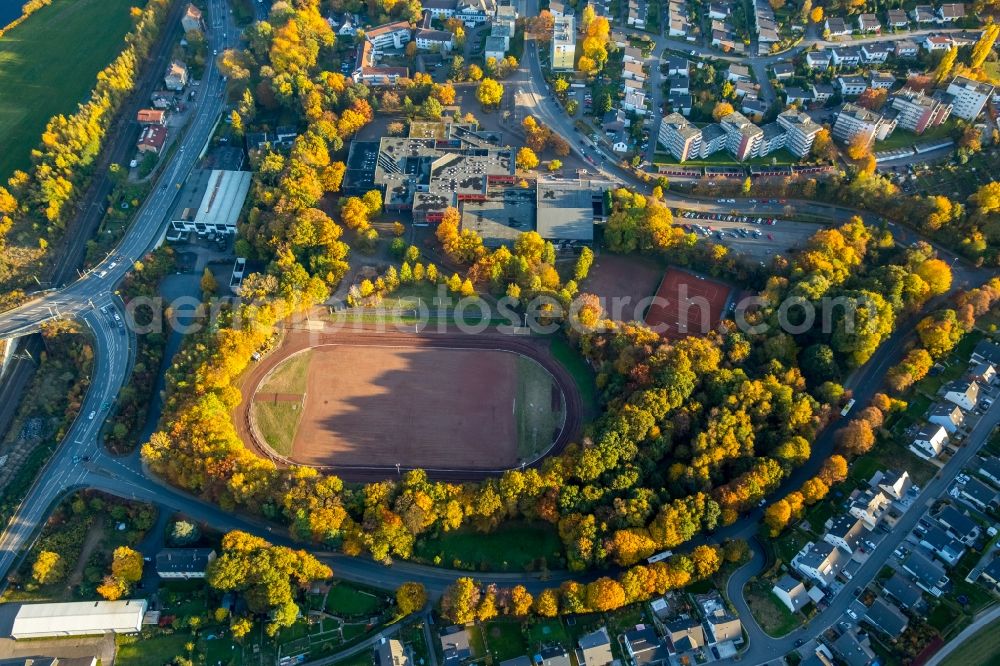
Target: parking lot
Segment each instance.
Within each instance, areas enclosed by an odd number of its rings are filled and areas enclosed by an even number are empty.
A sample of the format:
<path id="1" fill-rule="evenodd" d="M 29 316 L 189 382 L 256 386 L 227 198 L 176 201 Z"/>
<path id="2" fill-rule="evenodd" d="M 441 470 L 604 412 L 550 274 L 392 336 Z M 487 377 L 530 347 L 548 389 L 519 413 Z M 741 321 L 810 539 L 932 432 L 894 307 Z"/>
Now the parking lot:
<path id="1" fill-rule="evenodd" d="M 760 261 L 767 261 L 776 254 L 785 254 L 802 246 L 805 242 L 819 227 L 814 224 L 785 220 L 762 214 L 711 213 L 702 211 L 678 210 L 675 214 L 675 223 L 683 226 L 685 230 L 726 245 L 734 251 Z"/>

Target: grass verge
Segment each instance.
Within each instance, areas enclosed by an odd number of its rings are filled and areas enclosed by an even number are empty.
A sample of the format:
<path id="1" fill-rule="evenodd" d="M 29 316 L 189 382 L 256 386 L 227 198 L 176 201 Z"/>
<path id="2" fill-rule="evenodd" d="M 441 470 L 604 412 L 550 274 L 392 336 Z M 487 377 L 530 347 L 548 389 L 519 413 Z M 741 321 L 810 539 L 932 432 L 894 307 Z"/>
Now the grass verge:
<path id="1" fill-rule="evenodd" d="M 286 456 L 291 454 L 295 435 L 302 411 L 302 402 L 255 402 L 252 407 L 254 417 L 261 434 L 266 442 L 275 452 Z"/>
<path id="2" fill-rule="evenodd" d="M 302 394 L 306 392 L 308 377 L 308 370 L 313 350 L 305 350 L 292 356 L 275 368 L 261 385 L 258 390 L 262 392 L 275 393 Z"/>
<path id="3" fill-rule="evenodd" d="M 525 461 L 534 459 L 551 445 L 562 421 L 565 400 L 554 383 L 548 371 L 532 359 L 517 356 L 517 385 L 515 411 L 518 434 L 518 453 L 520 458 Z"/>
<path id="4" fill-rule="evenodd" d="M 984 666 L 988 664 L 996 664 L 1000 653 L 1000 620 L 996 620 L 974 634 L 965 641 L 947 657 L 942 662 L 942 666 Z"/>
<path id="5" fill-rule="evenodd" d="M 417 558 L 450 567 L 488 571 L 499 571 L 536 570 L 561 567 L 563 562 L 563 548 L 557 533 L 551 528 L 543 524 L 509 523 L 491 533 L 485 534 L 463 529 L 418 541 L 415 550 Z"/>

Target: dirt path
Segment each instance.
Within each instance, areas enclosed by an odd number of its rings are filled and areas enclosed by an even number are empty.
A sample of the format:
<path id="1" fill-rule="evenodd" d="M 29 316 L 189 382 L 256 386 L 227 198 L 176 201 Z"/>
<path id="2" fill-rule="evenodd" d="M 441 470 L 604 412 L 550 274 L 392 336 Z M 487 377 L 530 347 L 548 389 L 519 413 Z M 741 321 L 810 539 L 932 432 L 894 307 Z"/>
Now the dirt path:
<path id="1" fill-rule="evenodd" d="M 91 526 L 86 536 L 76 565 L 67 580 L 67 587 L 70 589 L 81 583 L 83 572 L 92 553 L 102 540 L 104 535 L 104 527 L 101 521 L 95 521 Z"/>

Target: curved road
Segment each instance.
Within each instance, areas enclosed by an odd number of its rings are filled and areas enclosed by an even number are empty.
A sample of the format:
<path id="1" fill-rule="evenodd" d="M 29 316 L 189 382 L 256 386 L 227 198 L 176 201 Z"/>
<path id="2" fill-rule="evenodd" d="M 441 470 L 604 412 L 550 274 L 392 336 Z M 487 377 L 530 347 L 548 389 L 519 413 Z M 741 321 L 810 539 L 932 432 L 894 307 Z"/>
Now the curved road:
<path id="1" fill-rule="evenodd" d="M 105 403 L 112 403 L 126 378 L 134 342 L 132 334 L 117 323 L 124 314 L 111 293 L 132 262 L 158 243 L 179 187 L 195 164 L 222 111 L 225 83 L 211 59 L 200 87 L 198 111 L 159 184 L 147 199 L 115 254 L 77 281 L 62 289 L 45 292 L 33 301 L 0 316 L 0 336 L 7 337 L 37 330 L 41 323 L 54 317 L 77 316 L 93 330 L 96 355 L 94 377 L 79 416 L 0 538 L 0 573 L 6 573 L 26 550 L 55 501 L 73 489 L 87 487 L 125 497 L 157 504 L 223 530 L 240 529 L 263 535 L 278 544 L 297 545 L 284 530 L 254 518 L 229 512 L 165 484 L 145 471 L 137 452 L 125 458 L 112 457 L 98 444 Z M 438 594 L 457 577 L 468 573 L 401 562 L 388 567 L 364 558 L 319 552 L 341 578 L 386 588 L 411 580 L 421 580 L 432 594 Z M 753 560 L 732 577 L 729 587 L 732 601 L 743 616 L 751 641 L 742 659 L 757 664 L 789 651 L 794 640 L 807 630 L 813 635 L 834 623 L 851 599 L 842 593 L 828 610 L 816 616 L 806 629 L 780 639 L 771 639 L 756 627 L 741 595 L 744 582 L 763 565 L 763 555 L 755 547 Z M 520 73 L 534 114 L 568 139 L 575 152 L 584 155 L 571 123 L 542 89 L 542 77 L 535 48 L 527 49 Z M 902 354 L 909 327 L 899 326 L 901 330 L 884 342 L 869 362 L 846 382 L 860 404 L 869 401 L 884 373 Z M 472 574 L 484 582 L 505 585 L 521 583 L 533 591 L 558 584 L 572 575 L 567 572 L 542 573 Z M 207 32 L 211 47 L 220 49 L 235 45 L 237 34 L 222 0 L 211 0 L 208 13 L 214 19 Z M 825 429 L 813 444 L 813 458 L 783 483 L 781 492 L 793 489 L 812 475 L 833 447 L 832 428 Z M 720 205 L 708 200 L 669 194 L 668 205 L 718 211 L 737 209 L 772 212 L 767 206 L 743 200 L 734 205 Z M 965 446 L 925 489 L 922 497 L 936 497 L 977 447 Z M 759 508 L 711 537 L 713 542 L 732 537 L 753 538 L 761 515 Z M 861 213 L 849 208 L 804 201 L 787 202 L 834 220 Z M 619 168 L 614 159 L 598 154 L 605 177 L 645 187 L 630 173 Z M 955 258 L 942 251 L 953 262 L 957 285 L 978 285 L 991 274 L 954 264 Z M 967 441 L 971 442 L 1000 419 L 1000 406 L 995 405 Z M 872 578 L 885 558 L 876 556 L 857 575 L 858 584 Z M 892 550 L 908 531 L 905 524 L 879 546 Z M 585 581 L 599 571 L 571 577 Z M 903 519 L 916 521 L 916 510 Z M 908 232 L 897 232 L 904 241 Z M 258 5 L 258 19 L 265 11 Z"/>

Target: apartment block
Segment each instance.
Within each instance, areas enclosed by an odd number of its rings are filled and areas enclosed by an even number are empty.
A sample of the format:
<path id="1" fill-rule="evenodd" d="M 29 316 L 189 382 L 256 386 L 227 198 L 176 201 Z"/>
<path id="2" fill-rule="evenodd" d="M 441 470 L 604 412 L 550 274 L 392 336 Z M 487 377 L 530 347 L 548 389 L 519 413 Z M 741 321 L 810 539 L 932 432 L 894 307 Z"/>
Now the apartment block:
<path id="1" fill-rule="evenodd" d="M 573 70 L 575 63 L 575 22 L 573 16 L 562 16 L 554 19 L 553 36 L 551 44 L 551 57 L 552 69 L 558 71 Z"/>
<path id="2" fill-rule="evenodd" d="M 758 155 L 764 135 L 763 131 L 742 114 L 738 112 L 734 112 L 721 119 L 720 124 L 726 135 L 726 148 L 738 161 L 744 161 Z"/>
<path id="3" fill-rule="evenodd" d="M 816 136 L 823 127 L 816 123 L 806 114 L 792 108 L 779 114 L 776 120 L 779 125 L 787 131 L 787 138 L 784 146 L 797 157 L 804 158 L 809 154 Z"/>
<path id="4" fill-rule="evenodd" d="M 947 120 L 953 111 L 953 97 L 947 93 L 928 96 L 922 92 L 904 89 L 896 93 L 892 101 L 892 108 L 899 112 L 896 119 L 898 126 L 916 134 L 921 134 L 927 129 L 941 124 Z"/>
<path id="5" fill-rule="evenodd" d="M 659 141 L 680 163 L 700 156 L 702 139 L 702 132 L 679 113 L 672 113 L 662 119 L 658 137 Z"/>
<path id="6" fill-rule="evenodd" d="M 954 96 L 953 107 L 953 114 L 965 120 L 974 120 L 981 112 L 985 104 L 993 93 L 993 86 L 960 76 L 956 76 L 948 87 L 946 92 Z"/>

